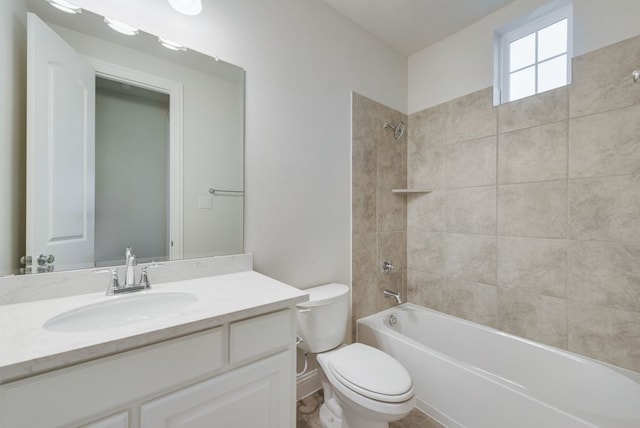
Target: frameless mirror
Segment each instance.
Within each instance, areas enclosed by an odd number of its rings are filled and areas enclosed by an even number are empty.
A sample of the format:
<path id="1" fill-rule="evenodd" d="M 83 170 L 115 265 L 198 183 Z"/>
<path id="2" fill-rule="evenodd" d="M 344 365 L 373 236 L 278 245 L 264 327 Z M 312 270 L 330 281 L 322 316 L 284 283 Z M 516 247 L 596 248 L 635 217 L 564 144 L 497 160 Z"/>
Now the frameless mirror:
<path id="1" fill-rule="evenodd" d="M 41 272 L 123 264 L 125 247 L 131 247 L 140 262 L 243 253 L 243 211 L 244 71 L 239 67 L 179 46 L 162 46 L 158 37 L 140 31 L 134 35 L 124 35 L 109 28 L 103 17 L 84 10 L 79 14 L 68 14 L 55 9 L 43 0 L 28 0 L 30 15 L 28 19 L 27 202 L 25 271 Z"/>

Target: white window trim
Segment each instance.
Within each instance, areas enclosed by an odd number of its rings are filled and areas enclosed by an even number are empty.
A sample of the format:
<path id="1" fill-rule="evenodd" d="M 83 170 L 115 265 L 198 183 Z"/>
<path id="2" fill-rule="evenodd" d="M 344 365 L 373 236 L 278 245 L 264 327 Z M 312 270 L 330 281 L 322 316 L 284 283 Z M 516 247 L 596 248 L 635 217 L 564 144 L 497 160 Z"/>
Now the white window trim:
<path id="1" fill-rule="evenodd" d="M 509 47 L 510 43 L 564 19 L 568 21 L 567 29 L 568 33 L 567 48 L 567 85 L 571 83 L 573 48 L 573 0 L 556 0 L 529 14 L 513 21 L 496 30 L 494 34 L 494 106 L 509 102 Z"/>

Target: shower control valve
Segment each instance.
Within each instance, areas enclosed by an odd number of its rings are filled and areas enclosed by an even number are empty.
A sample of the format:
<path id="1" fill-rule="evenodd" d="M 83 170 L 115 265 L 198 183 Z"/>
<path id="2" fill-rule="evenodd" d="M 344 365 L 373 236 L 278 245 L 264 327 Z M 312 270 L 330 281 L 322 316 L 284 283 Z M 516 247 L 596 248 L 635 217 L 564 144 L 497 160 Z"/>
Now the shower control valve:
<path id="1" fill-rule="evenodd" d="M 386 260 L 381 263 L 381 269 L 383 273 L 391 273 L 393 272 L 398 268 L 388 260 Z"/>

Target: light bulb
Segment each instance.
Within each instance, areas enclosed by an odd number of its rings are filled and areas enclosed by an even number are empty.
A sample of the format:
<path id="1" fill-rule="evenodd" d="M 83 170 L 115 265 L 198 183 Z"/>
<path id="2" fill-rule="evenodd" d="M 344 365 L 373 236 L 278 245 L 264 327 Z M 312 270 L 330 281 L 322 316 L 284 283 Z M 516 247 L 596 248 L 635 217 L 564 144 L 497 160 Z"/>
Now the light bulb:
<path id="1" fill-rule="evenodd" d="M 162 45 L 168 49 L 178 51 L 186 51 L 187 48 L 184 46 L 179 44 L 179 43 L 160 37 L 158 39 L 161 45 Z"/>
<path id="2" fill-rule="evenodd" d="M 118 32 L 127 35 L 135 35 L 139 33 L 139 29 L 124 23 L 120 21 L 105 17 L 104 21 L 109 27 Z"/>
<path id="3" fill-rule="evenodd" d="M 44 0 L 49 3 L 54 7 L 64 12 L 72 14 L 77 14 L 81 13 L 82 9 L 81 8 L 70 3 L 64 0 Z"/>
<path id="4" fill-rule="evenodd" d="M 167 0 L 173 9 L 182 14 L 191 16 L 196 15 L 200 13 L 202 9 L 202 5 L 201 0 Z"/>

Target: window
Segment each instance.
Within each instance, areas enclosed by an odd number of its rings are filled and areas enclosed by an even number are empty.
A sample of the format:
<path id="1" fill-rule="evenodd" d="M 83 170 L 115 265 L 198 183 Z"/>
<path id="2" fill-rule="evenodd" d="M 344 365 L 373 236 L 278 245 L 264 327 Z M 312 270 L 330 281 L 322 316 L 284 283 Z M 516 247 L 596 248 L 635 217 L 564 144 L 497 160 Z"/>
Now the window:
<path id="1" fill-rule="evenodd" d="M 572 40 L 572 3 L 565 1 L 555 1 L 530 15 L 510 23 L 496 31 L 494 42 L 494 105 L 512 101 L 570 84 L 571 74 Z"/>

